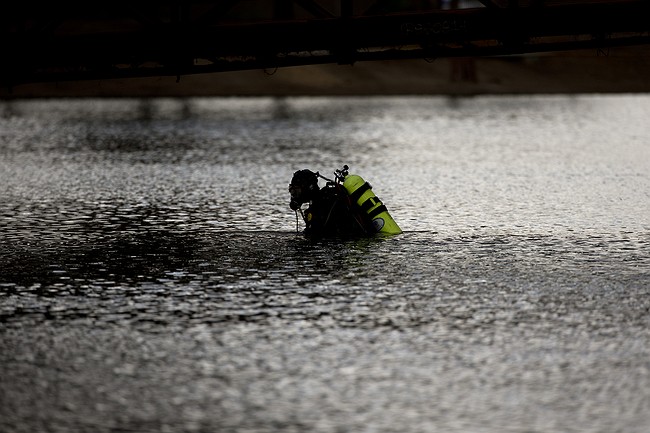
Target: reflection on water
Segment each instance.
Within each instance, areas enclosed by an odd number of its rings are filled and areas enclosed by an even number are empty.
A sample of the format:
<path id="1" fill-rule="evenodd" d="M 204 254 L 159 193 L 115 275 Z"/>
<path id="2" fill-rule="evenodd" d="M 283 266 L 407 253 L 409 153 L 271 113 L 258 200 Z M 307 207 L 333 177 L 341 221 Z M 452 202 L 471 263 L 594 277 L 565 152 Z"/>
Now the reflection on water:
<path id="1" fill-rule="evenodd" d="M 14 101 L 0 104 L 0 343 L 0 431 L 257 431 L 262 432 L 409 431 L 540 431 L 645 432 L 650 424 L 650 218 L 649 97 L 631 95 L 606 97 L 392 98 L 256 98 L 157 100 Z M 296 232 L 295 217 L 288 207 L 287 185 L 293 171 L 306 167 L 326 173 L 345 164 L 369 180 L 405 232 L 399 236 L 351 241 L 309 241 Z"/>
<path id="2" fill-rule="evenodd" d="M 27 247 L 8 247 L 4 253 L 9 259 L 2 271 L 3 290 L 7 297 L 3 309 L 4 324 L 20 325 L 25 319 L 49 322 L 53 320 L 92 319 L 94 324 L 115 320 L 115 309 L 128 311 L 127 317 L 120 317 L 121 324 L 166 323 L 183 327 L 233 319 L 257 321 L 274 317 L 297 318 L 329 316 L 339 326 L 374 326 L 381 324 L 402 328 L 441 320 L 440 308 L 449 308 L 445 300 L 465 296 L 467 302 L 453 307 L 469 311 L 486 311 L 504 306 L 498 304 L 502 295 L 516 295 L 518 302 L 538 302 L 544 295 L 564 291 L 562 302 L 569 302 L 571 291 L 583 290 L 596 297 L 621 297 L 628 289 L 634 292 L 644 288 L 638 284 L 647 278 L 647 241 L 634 241 L 605 237 L 585 239 L 558 239 L 550 237 L 433 239 L 430 233 L 410 233 L 398 238 L 311 242 L 291 233 L 259 232 L 225 232 L 201 238 L 190 235 L 151 232 L 141 235 L 129 234 L 91 244 L 67 242 L 36 249 Z M 628 325 L 636 320 L 642 326 L 646 317 L 644 308 L 627 310 Z M 496 292 L 490 283 L 497 282 L 504 287 Z M 427 258 L 413 258 L 414 251 Z M 407 306 L 409 315 L 398 314 Z M 363 298 L 363 303 L 350 302 Z"/>

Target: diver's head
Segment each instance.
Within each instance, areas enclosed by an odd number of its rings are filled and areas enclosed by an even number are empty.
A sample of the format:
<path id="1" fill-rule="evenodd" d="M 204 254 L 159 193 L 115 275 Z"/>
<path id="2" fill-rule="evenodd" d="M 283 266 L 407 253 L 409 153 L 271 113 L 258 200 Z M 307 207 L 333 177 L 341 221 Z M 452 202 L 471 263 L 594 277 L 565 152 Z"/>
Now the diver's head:
<path id="1" fill-rule="evenodd" d="M 304 170 L 295 171 L 289 186 L 289 190 L 291 197 L 290 207 L 293 211 L 299 209 L 302 204 L 307 203 L 313 199 L 319 190 L 318 183 L 318 174 L 304 168 Z"/>

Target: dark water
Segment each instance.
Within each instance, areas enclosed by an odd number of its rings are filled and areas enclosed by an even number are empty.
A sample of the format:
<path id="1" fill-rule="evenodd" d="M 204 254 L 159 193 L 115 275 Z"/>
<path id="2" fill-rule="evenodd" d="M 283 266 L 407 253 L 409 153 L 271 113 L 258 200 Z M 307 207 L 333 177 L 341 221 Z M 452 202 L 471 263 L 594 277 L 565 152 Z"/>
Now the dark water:
<path id="1" fill-rule="evenodd" d="M 438 98 L 342 98 L 32 101 L 0 103 L 0 431 L 5 432 L 634 432 L 650 432 L 650 176 L 650 95 L 623 96 Z M 296 218 L 288 207 L 287 185 L 294 170 L 309 168 L 328 174 L 345 164 L 371 182 L 405 233 L 378 239 L 310 242 L 296 233 Z"/>

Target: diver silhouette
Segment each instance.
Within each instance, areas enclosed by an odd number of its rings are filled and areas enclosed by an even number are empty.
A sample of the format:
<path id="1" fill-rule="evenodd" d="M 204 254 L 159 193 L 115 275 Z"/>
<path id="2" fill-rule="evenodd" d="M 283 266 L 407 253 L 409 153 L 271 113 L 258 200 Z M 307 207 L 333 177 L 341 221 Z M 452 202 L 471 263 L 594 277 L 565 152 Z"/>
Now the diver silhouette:
<path id="1" fill-rule="evenodd" d="M 359 176 L 349 174 L 349 168 L 346 164 L 341 170 L 335 170 L 335 180 L 328 179 L 316 172 L 306 169 L 295 171 L 289 186 L 290 197 L 290 208 L 301 215 L 306 226 L 303 233 L 310 237 L 322 237 L 329 236 L 348 237 L 369 236 L 381 232 L 392 234 L 401 233 L 401 229 L 394 221 L 381 201 L 372 191 L 372 187 Z M 318 184 L 319 177 L 327 181 L 324 187 L 320 188 Z M 303 204 L 308 204 L 307 210 L 302 210 Z"/>

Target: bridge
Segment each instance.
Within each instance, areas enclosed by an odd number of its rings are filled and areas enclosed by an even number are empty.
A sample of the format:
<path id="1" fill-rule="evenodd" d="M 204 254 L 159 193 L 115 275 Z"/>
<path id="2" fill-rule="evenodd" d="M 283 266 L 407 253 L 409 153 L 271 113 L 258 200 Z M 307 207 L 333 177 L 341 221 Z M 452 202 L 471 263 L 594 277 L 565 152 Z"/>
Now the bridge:
<path id="1" fill-rule="evenodd" d="M 207 0 L 184 1 L 118 0 L 36 2 L 25 0 L 5 5 L 0 24 L 4 45 L 0 83 L 4 86 L 42 82 L 182 75 L 331 63 L 348 64 L 365 61 L 425 58 L 495 56 L 515 54 L 638 45 L 650 43 L 650 0 L 598 1 L 492 0 L 466 1 L 422 0 L 406 2 L 391 0 Z"/>

